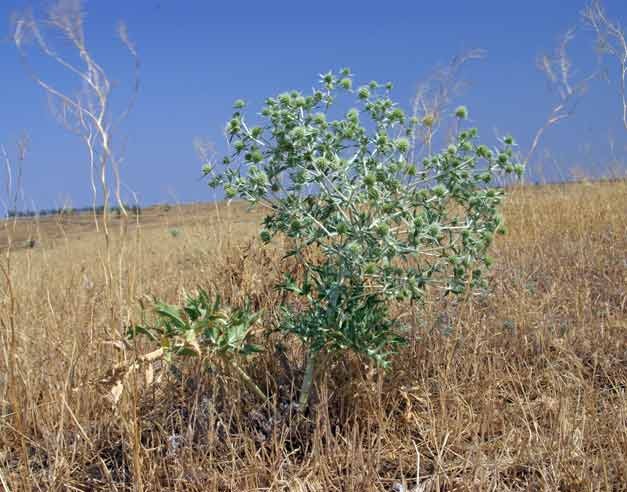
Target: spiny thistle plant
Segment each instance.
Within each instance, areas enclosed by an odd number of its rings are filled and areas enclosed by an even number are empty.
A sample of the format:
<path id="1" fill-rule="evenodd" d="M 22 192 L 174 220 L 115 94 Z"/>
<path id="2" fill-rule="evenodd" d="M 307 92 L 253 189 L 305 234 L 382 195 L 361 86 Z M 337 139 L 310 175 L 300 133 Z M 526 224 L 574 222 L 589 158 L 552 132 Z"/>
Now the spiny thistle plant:
<path id="1" fill-rule="evenodd" d="M 154 300 L 154 312 L 157 318 L 153 323 L 134 325 L 127 330 L 127 338 L 132 339 L 139 335 L 143 335 L 160 346 L 166 361 L 172 362 L 175 357 L 188 356 L 200 357 L 213 362 L 219 361 L 235 370 L 238 376 L 263 402 L 267 399 L 265 394 L 239 365 L 237 359 L 245 358 L 258 352 L 262 349 L 251 342 L 253 328 L 259 317 L 246 308 L 230 310 L 222 306 L 219 295 L 213 301 L 205 290 L 200 289 L 196 296 L 188 295 L 182 307 L 167 304 L 158 300 Z"/>
<path id="2" fill-rule="evenodd" d="M 235 102 L 235 111 L 225 130 L 233 149 L 220 166 L 204 166 L 211 187 L 223 187 L 227 198 L 242 198 L 267 210 L 260 236 L 266 244 L 276 236 L 288 238 L 291 248 L 286 255 L 296 257 L 305 271 L 301 279 L 287 276 L 279 288 L 303 298 L 305 307 L 297 311 L 284 306 L 280 329 L 301 339 L 308 354 L 299 400 L 302 409 L 307 405 L 319 355 L 351 350 L 386 366 L 397 345 L 403 341 L 398 322 L 389 311 L 389 300 L 422 301 L 430 287 L 455 295 L 482 283 L 482 271 L 491 263 L 487 252 L 495 234 L 503 231 L 503 222 L 498 210 L 504 191 L 491 186 L 496 176 L 513 173 L 521 176 L 524 167 L 514 163 L 513 139 L 506 136 L 495 150 L 477 142 L 478 132 L 473 128 L 458 131 L 454 142 L 440 153 L 426 156 L 421 162 L 410 162 L 410 142 L 419 122 L 408 117 L 390 97 L 392 85 L 374 82 L 354 88 L 352 73 L 345 68 L 339 75 L 331 72 L 321 75 L 320 87 L 307 96 L 295 90 L 267 99 L 255 126 L 244 117 L 245 101 Z M 454 114 L 461 121 L 467 119 L 466 107 L 459 107 Z"/>

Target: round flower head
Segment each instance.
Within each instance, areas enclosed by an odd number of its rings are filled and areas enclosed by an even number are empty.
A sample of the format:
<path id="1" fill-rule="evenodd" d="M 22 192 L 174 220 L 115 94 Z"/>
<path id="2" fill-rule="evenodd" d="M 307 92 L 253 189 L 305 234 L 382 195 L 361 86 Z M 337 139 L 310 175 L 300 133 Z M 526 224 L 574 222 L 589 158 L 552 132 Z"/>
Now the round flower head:
<path id="1" fill-rule="evenodd" d="M 364 100 L 369 98 L 370 96 L 370 91 L 368 87 L 367 86 L 363 86 L 359 88 L 358 93 L 359 98 Z"/>
<path id="2" fill-rule="evenodd" d="M 229 134 L 233 135 L 239 132 L 241 128 L 241 124 L 239 120 L 240 119 L 234 118 L 229 121 L 229 122 L 227 130 Z"/>
<path id="3" fill-rule="evenodd" d="M 226 197 L 230 199 L 235 197 L 237 195 L 237 191 L 235 187 L 231 185 L 226 185 L 224 188 L 225 193 Z"/>
<path id="4" fill-rule="evenodd" d="M 336 79 L 332 72 L 328 72 L 322 76 L 322 81 L 323 79 L 324 84 L 328 89 L 332 89 L 335 84 Z"/>
<path id="5" fill-rule="evenodd" d="M 436 223 L 431 223 L 427 229 L 427 234 L 433 238 L 439 238 L 439 237 L 441 233 L 441 227 L 440 225 Z"/>
<path id="6" fill-rule="evenodd" d="M 238 140 L 233 143 L 233 147 L 236 152 L 240 152 L 245 149 L 245 144 L 243 141 L 239 140 Z"/>
<path id="7" fill-rule="evenodd" d="M 401 123 L 403 122 L 405 118 L 405 113 L 399 108 L 395 108 L 390 115 L 390 119 L 395 120 Z"/>
<path id="8" fill-rule="evenodd" d="M 341 235 L 343 235 L 347 233 L 348 231 L 348 227 L 344 222 L 340 222 L 337 226 L 336 229 L 337 233 Z"/>
<path id="9" fill-rule="evenodd" d="M 347 247 L 348 252 L 353 255 L 358 255 L 361 253 L 362 249 L 361 245 L 359 243 L 355 242 L 351 242 Z"/>
<path id="10" fill-rule="evenodd" d="M 456 109 L 455 114 L 455 116 L 460 119 L 467 119 L 468 117 L 468 111 L 466 107 L 464 106 L 460 106 Z"/>
<path id="11" fill-rule="evenodd" d="M 384 237 L 382 236 L 386 236 L 389 232 L 389 227 L 387 224 L 383 223 L 382 223 L 378 225 L 377 224 L 376 230 L 378 235 Z"/>
<path id="12" fill-rule="evenodd" d="M 408 164 L 405 168 L 405 173 L 409 176 L 416 176 L 417 172 L 417 169 L 415 165 Z"/>
<path id="13" fill-rule="evenodd" d="M 351 108 L 347 113 L 346 118 L 347 116 L 347 119 L 353 122 L 357 122 L 359 119 L 359 110 L 355 108 Z"/>
<path id="14" fill-rule="evenodd" d="M 432 190 L 434 195 L 440 198 L 444 197 L 447 193 L 446 187 L 441 184 L 437 184 Z"/>
<path id="15" fill-rule="evenodd" d="M 323 113 L 316 113 L 314 116 L 313 120 L 317 125 L 321 125 L 321 126 L 326 124 L 326 115 Z"/>
<path id="16" fill-rule="evenodd" d="M 245 107 L 245 101 L 241 99 L 239 99 L 234 102 L 233 107 L 236 109 L 241 109 Z"/>
<path id="17" fill-rule="evenodd" d="M 260 237 L 263 242 L 265 243 L 269 243 L 271 239 L 271 235 L 269 231 L 265 229 L 263 229 L 260 233 Z"/>
<path id="18" fill-rule="evenodd" d="M 263 160 L 263 156 L 259 150 L 257 149 L 253 149 L 248 156 L 248 160 L 249 160 L 254 163 L 258 163 L 262 161 Z"/>

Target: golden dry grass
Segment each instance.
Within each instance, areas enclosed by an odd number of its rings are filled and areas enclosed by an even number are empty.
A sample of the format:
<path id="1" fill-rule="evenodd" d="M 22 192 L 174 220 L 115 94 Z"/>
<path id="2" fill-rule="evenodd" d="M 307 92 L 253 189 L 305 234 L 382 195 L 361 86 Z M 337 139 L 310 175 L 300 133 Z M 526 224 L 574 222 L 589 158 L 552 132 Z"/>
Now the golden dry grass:
<path id="1" fill-rule="evenodd" d="M 391 490 L 394 483 L 415 487 L 419 462 L 419 491 L 481 490 L 627 491 L 627 181 L 520 189 L 512 191 L 505 210 L 509 231 L 496 245 L 489 294 L 449 302 L 433 300 L 414 321 L 409 345 L 395 358 L 392 370 L 384 374 L 350 355 L 335 361 L 319 380 L 312 414 L 303 419 L 286 411 L 292 392 L 291 383 L 301 376 L 302 356 L 296 344 L 287 342 L 284 351 L 276 349 L 276 337 L 265 341 L 267 350 L 248 367 L 255 380 L 273 395 L 272 403 L 261 408 L 232 375 L 186 364 L 179 374 L 156 367 L 163 379 L 147 388 L 140 374 L 129 380 L 123 399 L 114 407 L 104 397 L 107 387 L 98 382 L 114 364 L 134 356 L 132 350 L 121 352 L 105 342 L 118 339 L 126 324 L 140 316 L 139 297 L 150 293 L 174 302 L 198 285 L 221 293 L 226 301 L 237 305 L 247 299 L 265 311 L 265 323 L 270 323 L 280 301 L 272 285 L 281 276 L 280 251 L 261 247 L 253 238 L 259 216 L 240 207 L 200 206 L 147 211 L 123 238 L 113 241 L 111 259 L 107 261 L 101 239 L 87 223 L 80 226 L 52 219 L 17 224 L 12 250 L 2 257 L 0 357 L 0 490 L 289 490 L 352 491 Z M 17 249 L 19 241 L 33 237 L 39 241 L 33 249 Z M 106 285 L 105 266 L 112 268 L 114 281 Z"/>

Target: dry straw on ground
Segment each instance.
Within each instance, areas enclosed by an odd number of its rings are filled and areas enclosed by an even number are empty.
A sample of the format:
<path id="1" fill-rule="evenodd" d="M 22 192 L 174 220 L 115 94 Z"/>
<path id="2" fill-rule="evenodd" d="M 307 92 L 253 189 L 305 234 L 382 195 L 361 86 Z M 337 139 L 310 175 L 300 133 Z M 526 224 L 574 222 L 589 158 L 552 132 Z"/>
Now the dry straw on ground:
<path id="1" fill-rule="evenodd" d="M 279 349 L 275 338 L 265 341 L 268 350 L 248 367 L 255 380 L 273 395 L 273 402 L 261 408 L 231 373 L 205 370 L 191 363 L 173 372 L 155 363 L 148 386 L 144 371 L 131 374 L 117 406 L 106 399 L 106 370 L 134 356 L 134 347 L 122 350 L 110 341 L 118 340 L 126 323 L 141 317 L 138 299 L 149 293 L 174 302 L 196 286 L 204 286 L 236 305 L 247 299 L 265 311 L 265 323 L 271 322 L 280 300 L 272 285 L 280 276 L 280 250 L 263 248 L 254 238 L 258 216 L 247 213 L 240 205 L 149 209 L 112 247 L 116 253 L 114 282 L 105 285 L 101 237 L 75 217 L 19 222 L 13 232 L 12 250 L 2 259 L 0 357 L 0 490 L 338 490 L 542 490 L 627 491 L 627 182 L 520 188 L 512 192 L 505 209 L 509 234 L 496 242 L 490 291 L 478 297 L 447 303 L 433 300 L 420 316 L 413 316 L 410 342 L 385 374 L 350 356 L 332 363 L 317 389 L 313 413 L 305 420 L 290 411 L 291 382 L 299 379 L 303 355 L 286 340 Z M 32 238 L 36 247 L 19 248 Z"/>

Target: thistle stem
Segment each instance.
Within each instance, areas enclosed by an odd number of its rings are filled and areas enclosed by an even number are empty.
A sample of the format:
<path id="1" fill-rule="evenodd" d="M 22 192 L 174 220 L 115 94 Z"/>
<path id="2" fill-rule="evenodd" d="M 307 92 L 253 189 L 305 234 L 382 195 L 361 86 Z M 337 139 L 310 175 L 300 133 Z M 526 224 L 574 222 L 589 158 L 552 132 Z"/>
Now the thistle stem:
<path id="1" fill-rule="evenodd" d="M 240 378 L 255 394 L 263 403 L 269 398 L 240 366 L 233 361 L 229 361 L 231 366 L 237 373 Z"/>
<path id="2" fill-rule="evenodd" d="M 309 399 L 312 385 L 316 362 L 316 358 L 314 352 L 309 352 L 307 356 L 307 361 L 303 380 L 300 391 L 299 404 L 300 411 L 303 412 L 305 411 L 308 404 Z"/>

